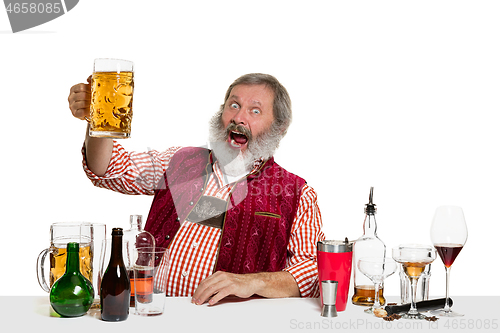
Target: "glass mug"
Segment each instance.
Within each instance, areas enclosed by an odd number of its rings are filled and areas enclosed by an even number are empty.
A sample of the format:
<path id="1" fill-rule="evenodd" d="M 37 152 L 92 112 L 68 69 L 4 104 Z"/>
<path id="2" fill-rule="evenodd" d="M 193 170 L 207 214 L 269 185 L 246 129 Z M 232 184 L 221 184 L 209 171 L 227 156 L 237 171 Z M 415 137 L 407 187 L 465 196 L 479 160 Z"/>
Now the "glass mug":
<path id="1" fill-rule="evenodd" d="M 98 276 L 92 273 L 95 271 L 94 266 L 97 266 L 93 259 L 95 249 L 93 241 L 105 237 L 106 227 L 104 224 L 100 224 L 85 222 L 59 222 L 53 223 L 50 227 L 50 247 L 42 250 L 37 259 L 37 275 L 39 284 L 44 291 L 49 292 L 52 285 L 66 272 L 66 247 L 69 242 L 75 242 L 79 243 L 80 263 L 80 272 L 93 283 L 94 288 L 97 286 Z M 46 270 L 45 265 L 48 254 L 49 256 L 49 284 L 47 281 L 45 272 Z"/>
<path id="2" fill-rule="evenodd" d="M 89 135 L 93 137 L 122 138 L 129 138 L 131 133 L 132 107 L 134 84 L 134 67 L 133 62 L 125 60 L 100 58 L 94 60 L 94 67 L 92 76 L 91 87 L 90 119 L 86 119 L 90 124 Z"/>

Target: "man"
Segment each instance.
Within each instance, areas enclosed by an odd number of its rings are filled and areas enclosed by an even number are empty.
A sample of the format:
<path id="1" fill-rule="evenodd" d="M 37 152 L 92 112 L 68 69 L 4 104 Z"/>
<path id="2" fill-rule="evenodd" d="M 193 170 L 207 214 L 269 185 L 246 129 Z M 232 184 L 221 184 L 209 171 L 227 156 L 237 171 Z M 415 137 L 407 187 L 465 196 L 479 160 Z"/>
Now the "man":
<path id="1" fill-rule="evenodd" d="M 303 179 L 286 171 L 274 162 L 273 154 L 281 139 L 286 133 L 291 120 L 291 103 L 287 91 L 273 76 L 264 74 L 247 74 L 237 79 L 227 90 L 224 103 L 210 122 L 210 149 L 190 147 L 171 147 L 164 152 L 150 151 L 145 153 L 127 152 L 115 140 L 89 137 L 88 129 L 83 150 L 85 171 L 94 185 L 128 194 L 148 194 L 154 197 L 145 228 L 153 234 L 159 246 L 169 246 L 171 259 L 167 282 L 167 294 L 171 296 L 191 296 L 194 304 L 202 304 L 208 302 L 211 306 L 228 295 L 247 297 L 254 295 L 265 297 L 319 297 L 316 257 L 316 242 L 324 239 L 321 218 L 315 192 Z M 71 88 L 68 100 L 73 116 L 82 119 L 89 117 L 90 85 L 78 84 Z"/>

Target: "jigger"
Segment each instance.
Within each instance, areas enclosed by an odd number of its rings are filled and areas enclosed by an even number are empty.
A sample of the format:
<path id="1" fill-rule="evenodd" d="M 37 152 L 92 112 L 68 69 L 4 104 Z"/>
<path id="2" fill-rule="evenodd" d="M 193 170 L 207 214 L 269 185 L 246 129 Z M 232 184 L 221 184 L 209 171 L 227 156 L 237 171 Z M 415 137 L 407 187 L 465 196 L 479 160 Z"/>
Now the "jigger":
<path id="1" fill-rule="evenodd" d="M 322 287 L 322 301 L 323 305 L 321 313 L 321 317 L 337 317 L 336 302 L 336 298 L 338 282 L 331 280 L 325 280 L 321 281 Z"/>

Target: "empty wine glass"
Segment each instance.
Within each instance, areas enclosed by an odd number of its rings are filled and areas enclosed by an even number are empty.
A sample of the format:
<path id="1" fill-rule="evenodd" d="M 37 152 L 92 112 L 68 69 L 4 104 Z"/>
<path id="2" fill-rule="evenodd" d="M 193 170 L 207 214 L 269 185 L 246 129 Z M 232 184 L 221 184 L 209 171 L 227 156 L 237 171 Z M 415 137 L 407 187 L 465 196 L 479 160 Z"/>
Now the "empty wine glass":
<path id="1" fill-rule="evenodd" d="M 373 306 L 369 308 L 364 311 L 366 313 L 372 314 L 375 310 L 382 307 L 379 301 L 379 291 L 381 286 L 386 278 L 394 273 L 397 269 L 397 265 L 395 261 L 389 258 L 379 257 L 379 258 L 376 257 L 372 258 L 360 258 L 357 265 L 360 271 L 370 279 L 374 284 L 375 291 L 374 302 Z"/>
<path id="2" fill-rule="evenodd" d="M 405 319 L 424 319 L 427 317 L 418 312 L 416 306 L 416 295 L 417 283 L 420 276 L 425 269 L 426 266 L 434 261 L 436 256 L 436 251 L 432 246 L 412 244 L 407 245 L 401 245 L 393 249 L 393 257 L 397 262 L 401 263 L 404 271 L 411 283 L 411 303 L 410 310 L 401 317 Z"/>
<path id="3" fill-rule="evenodd" d="M 436 209 L 431 228 L 431 240 L 445 266 L 446 272 L 446 301 L 443 309 L 435 310 L 431 312 L 434 315 L 449 317 L 464 316 L 455 312 L 450 309 L 449 302 L 449 277 L 452 264 L 466 242 L 468 235 L 465 219 L 462 208 L 455 206 L 441 206 Z"/>

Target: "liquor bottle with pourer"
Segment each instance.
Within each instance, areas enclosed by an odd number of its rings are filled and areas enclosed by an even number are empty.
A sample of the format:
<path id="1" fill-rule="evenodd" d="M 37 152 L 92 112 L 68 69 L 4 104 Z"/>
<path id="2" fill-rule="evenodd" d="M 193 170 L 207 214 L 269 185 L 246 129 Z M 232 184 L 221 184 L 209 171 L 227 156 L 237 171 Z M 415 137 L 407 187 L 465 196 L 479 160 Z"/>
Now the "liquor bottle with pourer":
<path id="1" fill-rule="evenodd" d="M 373 306 L 375 299 L 375 289 L 373 284 L 359 269 L 357 264 L 359 259 L 364 258 L 385 258 L 386 251 L 386 247 L 384 243 L 377 235 L 377 225 L 375 217 L 376 210 L 376 206 L 373 202 L 373 187 L 370 187 L 369 202 L 365 206 L 365 216 L 363 228 L 363 235 L 355 241 L 353 248 L 354 288 L 354 294 L 352 298 L 352 303 L 356 305 L 369 306 Z M 382 284 L 379 291 L 379 301 L 381 305 L 385 305 L 385 299 L 383 295 L 383 284 Z"/>

